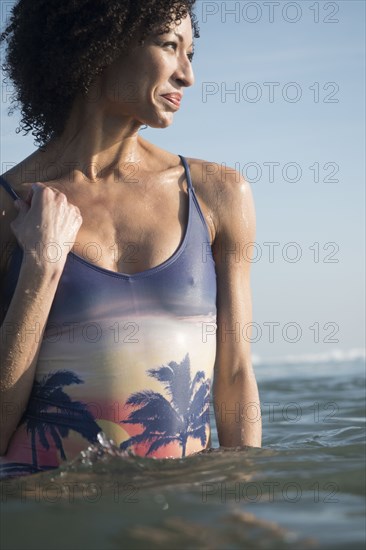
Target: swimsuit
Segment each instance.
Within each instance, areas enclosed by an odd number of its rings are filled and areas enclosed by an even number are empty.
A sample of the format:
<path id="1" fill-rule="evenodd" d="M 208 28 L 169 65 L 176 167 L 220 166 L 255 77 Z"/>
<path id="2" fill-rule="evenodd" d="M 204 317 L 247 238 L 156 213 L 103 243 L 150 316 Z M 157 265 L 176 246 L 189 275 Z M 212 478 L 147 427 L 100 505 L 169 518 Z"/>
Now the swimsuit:
<path id="1" fill-rule="evenodd" d="M 129 450 L 136 455 L 159 458 L 180 457 L 201 451 L 207 446 L 210 432 L 210 394 L 216 351 L 216 274 L 208 229 L 193 187 L 188 165 L 184 157 L 180 156 L 184 166 L 188 187 L 189 208 L 187 228 L 183 240 L 173 255 L 158 266 L 133 274 L 118 273 L 99 267 L 70 251 L 52 303 L 41 345 L 32 390 L 27 407 L 11 439 L 5 456 L 0 457 L 0 477 L 17 476 L 59 467 L 63 461 L 72 459 L 96 440 L 101 430 L 123 450 Z M 23 256 L 23 249 L 17 243 L 11 257 L 4 288 L 5 312 L 9 305 L 15 289 Z M 0 183 L 15 200 L 19 196 L 0 175 Z M 31 338 L 37 330 L 36 321 L 28 330 Z"/>

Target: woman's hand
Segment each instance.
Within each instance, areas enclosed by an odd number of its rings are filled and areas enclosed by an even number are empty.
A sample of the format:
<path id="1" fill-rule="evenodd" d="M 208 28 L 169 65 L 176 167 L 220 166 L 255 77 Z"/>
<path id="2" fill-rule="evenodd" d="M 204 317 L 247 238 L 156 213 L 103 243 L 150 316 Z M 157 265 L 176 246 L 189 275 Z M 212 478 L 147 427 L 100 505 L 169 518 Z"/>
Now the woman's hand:
<path id="1" fill-rule="evenodd" d="M 15 200 L 15 205 L 19 212 L 17 217 L 11 222 L 10 226 L 19 244 L 25 253 L 32 256 L 38 264 L 48 268 L 63 268 L 68 254 L 75 242 L 79 229 L 82 224 L 82 219 L 79 208 L 68 202 L 66 195 L 56 189 L 38 182 L 33 184 L 26 200 Z"/>

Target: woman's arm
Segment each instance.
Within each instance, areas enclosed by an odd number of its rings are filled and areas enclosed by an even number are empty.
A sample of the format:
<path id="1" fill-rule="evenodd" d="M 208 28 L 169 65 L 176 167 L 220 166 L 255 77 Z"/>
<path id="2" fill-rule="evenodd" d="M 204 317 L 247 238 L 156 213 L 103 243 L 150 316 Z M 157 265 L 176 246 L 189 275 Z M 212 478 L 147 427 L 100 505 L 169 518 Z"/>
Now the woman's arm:
<path id="1" fill-rule="evenodd" d="M 36 365 L 46 323 L 60 276 L 58 272 L 46 267 L 42 268 L 31 257 L 26 257 L 22 264 L 17 285 L 12 300 L 0 329 L 0 353 L 1 359 L 0 382 L 0 455 L 5 455 L 9 441 L 27 405 L 34 378 Z"/>
<path id="2" fill-rule="evenodd" d="M 5 455 L 10 440 L 27 405 L 34 380 L 36 366 L 45 327 L 54 297 L 64 266 L 69 248 L 74 241 L 82 220 L 79 209 L 68 203 L 65 196 L 38 183 L 30 206 L 22 200 L 18 215 L 10 227 L 23 249 L 23 259 L 16 288 L 5 317 L 3 311 L 0 332 L 0 455 Z M 45 244 L 50 242 L 58 243 L 62 251 L 60 258 L 54 262 L 49 261 L 43 252 Z M 3 236 L 1 246 L 3 252 L 9 235 L 9 226 L 7 221 L 2 221 Z M 4 219 L 7 219 L 10 208 L 5 210 Z"/>
<path id="3" fill-rule="evenodd" d="M 216 207 L 216 219 L 217 225 L 213 251 L 217 276 L 217 349 L 214 373 L 214 383 L 213 388 L 215 415 L 220 445 L 225 447 L 246 446 L 260 447 L 262 434 L 260 403 L 257 385 L 252 366 L 250 344 L 251 336 L 252 308 L 250 282 L 250 270 L 253 248 L 250 244 L 255 242 L 255 212 L 252 194 L 249 184 L 234 170 L 225 168 L 225 174 L 216 184 L 218 200 Z"/>

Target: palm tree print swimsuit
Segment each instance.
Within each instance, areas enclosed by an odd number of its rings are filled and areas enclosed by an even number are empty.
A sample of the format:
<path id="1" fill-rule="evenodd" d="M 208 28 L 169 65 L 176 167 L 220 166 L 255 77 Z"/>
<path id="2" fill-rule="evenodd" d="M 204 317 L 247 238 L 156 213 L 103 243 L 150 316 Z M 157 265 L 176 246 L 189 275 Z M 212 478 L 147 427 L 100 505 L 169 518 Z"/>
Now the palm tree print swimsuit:
<path id="1" fill-rule="evenodd" d="M 58 467 L 62 462 L 73 458 L 97 439 L 97 435 L 101 430 L 120 447 L 137 455 L 159 458 L 182 457 L 204 449 L 207 445 L 210 432 L 210 391 L 216 352 L 216 274 L 207 225 L 195 193 L 186 159 L 180 155 L 187 181 L 189 204 L 188 222 L 183 240 L 173 255 L 159 266 L 134 274 L 117 273 L 97 266 L 70 251 L 52 304 L 41 344 L 34 381 L 28 405 L 11 439 L 5 456 L 0 457 L 0 477 L 23 475 Z M 9 306 L 17 283 L 24 252 L 17 243 L 11 256 L 4 289 L 5 312 Z M 0 175 L 0 183 L 15 200 L 19 196 Z M 37 328 L 36 324 L 29 328 L 30 337 L 34 337 Z M 7 403 L 10 408 L 17 404 Z"/>

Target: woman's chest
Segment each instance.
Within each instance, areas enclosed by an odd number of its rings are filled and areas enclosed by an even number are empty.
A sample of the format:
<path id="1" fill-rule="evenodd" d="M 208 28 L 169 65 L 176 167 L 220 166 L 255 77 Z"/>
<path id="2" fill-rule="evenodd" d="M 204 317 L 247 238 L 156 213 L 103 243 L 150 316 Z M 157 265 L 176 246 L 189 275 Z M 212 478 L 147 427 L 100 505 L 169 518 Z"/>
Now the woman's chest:
<path id="1" fill-rule="evenodd" d="M 99 267 L 119 273 L 132 274 L 142 272 L 160 265 L 173 255 L 183 241 L 189 221 L 189 195 L 181 192 L 181 196 L 166 194 L 158 201 L 147 197 L 143 199 L 135 194 L 115 197 L 112 201 L 103 199 L 82 201 L 76 197 L 74 203 L 80 208 L 83 219 L 82 225 L 78 233 L 72 251 L 79 256 Z"/>

